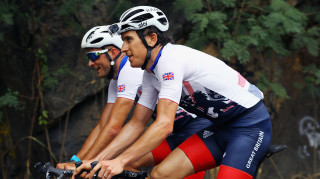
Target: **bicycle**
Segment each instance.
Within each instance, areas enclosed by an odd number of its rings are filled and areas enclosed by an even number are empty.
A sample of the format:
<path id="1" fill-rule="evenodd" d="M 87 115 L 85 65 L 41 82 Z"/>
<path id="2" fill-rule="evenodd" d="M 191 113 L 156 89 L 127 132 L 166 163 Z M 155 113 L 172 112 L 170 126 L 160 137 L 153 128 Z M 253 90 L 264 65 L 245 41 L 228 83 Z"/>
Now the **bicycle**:
<path id="1" fill-rule="evenodd" d="M 260 166 L 266 158 L 270 158 L 272 155 L 280 152 L 288 148 L 287 145 L 270 145 L 266 153 L 260 162 L 257 166 L 256 172 L 255 173 L 253 177 L 253 179 L 256 179 Z"/>
<path id="2" fill-rule="evenodd" d="M 52 179 L 55 177 L 58 179 L 63 179 L 67 177 L 71 177 L 73 175 L 73 171 L 72 170 L 60 169 L 54 168 L 48 161 L 44 166 L 41 162 L 37 162 L 34 167 L 36 168 L 38 172 L 46 175 L 46 179 Z M 120 174 L 116 175 L 111 178 L 114 179 L 118 179 L 122 178 L 127 179 L 144 179 L 148 176 L 147 171 L 139 171 L 141 172 L 129 171 L 125 170 Z M 98 178 L 97 174 L 98 174 L 100 170 L 98 170 L 94 176 L 93 178 L 96 179 Z M 75 164 L 77 168 L 79 166 L 83 163 L 78 162 Z M 99 162 L 94 162 L 92 163 L 91 164 L 92 168 Z M 80 174 L 76 176 L 76 179 L 80 179 L 80 175 L 82 172 Z M 87 171 L 85 172 L 89 172 L 91 171 Z"/>
<path id="3" fill-rule="evenodd" d="M 35 165 L 35 169 L 36 167 L 39 173 L 47 174 L 46 175 L 46 179 L 51 179 L 55 176 L 58 179 L 63 179 L 66 177 L 70 177 L 73 175 L 73 171 L 71 170 L 59 169 L 52 167 L 50 163 L 49 162 L 44 165 L 40 162 L 39 162 Z M 266 158 L 270 158 L 271 156 L 284 150 L 288 148 L 287 145 L 270 145 L 267 152 L 266 153 L 263 158 L 258 165 L 255 173 L 252 179 L 256 179 L 258 172 L 260 166 Z M 115 179 L 119 179 L 121 178 L 128 179 L 144 179 L 148 176 L 148 172 L 143 170 L 139 172 L 131 171 L 124 171 L 120 174 L 113 177 L 111 178 Z M 78 162 L 75 164 L 77 168 L 79 166 L 83 163 Z M 92 168 L 98 163 L 94 162 L 91 164 Z M 97 177 L 98 170 L 94 177 L 94 179 L 98 178 Z M 77 179 L 80 179 L 79 175 Z M 85 171 L 88 172 L 90 171 Z"/>

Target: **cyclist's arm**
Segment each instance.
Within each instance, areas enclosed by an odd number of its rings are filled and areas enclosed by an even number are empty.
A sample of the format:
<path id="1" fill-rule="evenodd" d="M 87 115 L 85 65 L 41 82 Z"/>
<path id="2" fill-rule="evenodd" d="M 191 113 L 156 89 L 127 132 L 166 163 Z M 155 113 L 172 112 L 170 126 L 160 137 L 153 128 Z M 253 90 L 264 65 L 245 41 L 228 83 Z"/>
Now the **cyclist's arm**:
<path id="1" fill-rule="evenodd" d="M 134 103 L 134 101 L 130 99 L 124 98 L 118 98 L 113 106 L 109 119 L 105 125 L 104 125 L 97 138 L 93 141 L 90 150 L 85 154 L 87 155 L 83 158 L 87 160 L 88 160 L 92 159 L 106 147 L 115 137 L 119 132 L 132 107 Z"/>
<path id="2" fill-rule="evenodd" d="M 79 151 L 76 155 L 76 156 L 82 160 L 87 159 L 86 156 L 86 155 L 90 150 L 90 149 L 93 145 L 95 141 L 98 137 L 103 127 L 107 122 L 109 118 L 111 111 L 114 105 L 113 103 L 107 103 L 106 107 L 105 107 L 103 112 L 98 123 L 87 138 L 85 142 Z M 62 169 L 74 170 L 75 169 L 75 165 L 74 164 L 70 162 L 71 163 L 59 163 L 57 164 L 57 168 Z"/>
<path id="3" fill-rule="evenodd" d="M 153 112 L 151 109 L 147 108 L 146 107 L 139 104 L 137 104 L 135 108 L 133 116 L 130 120 L 123 128 L 114 140 L 93 160 L 106 160 L 111 159 L 117 156 L 118 155 L 134 142 L 143 132 L 147 123 L 151 117 L 151 116 Z"/>
<path id="4" fill-rule="evenodd" d="M 144 126 L 146 125 L 147 119 L 140 116 L 147 113 L 150 119 L 152 112 L 150 109 L 146 108 L 139 104 L 138 104 L 134 113 L 134 117 L 130 121 L 123 129 L 116 138 L 112 141 L 110 145 L 106 148 L 109 153 L 105 153 L 100 160 L 99 164 L 91 170 L 90 174 L 86 177 L 92 177 L 97 170 L 101 169 L 101 172 L 109 174 L 112 176 L 118 174 L 122 172 L 124 167 L 130 163 L 142 157 L 152 150 L 156 147 L 172 133 L 173 127 L 174 119 L 178 104 L 174 102 L 167 99 L 160 99 L 157 106 L 158 114 L 156 120 L 138 140 L 137 139 L 143 131 Z M 88 164 L 81 166 L 75 170 L 75 174 L 79 173 L 83 169 L 89 168 Z M 133 144 L 126 150 L 122 154 L 121 152 L 132 143 L 136 140 L 136 142 Z M 121 153 L 119 156 L 112 160 L 108 160 L 119 154 Z"/>
<path id="5" fill-rule="evenodd" d="M 172 133 L 175 115 L 178 107 L 178 104 L 170 100 L 166 99 L 160 99 L 157 106 L 157 115 L 156 119 L 153 123 L 147 130 L 136 142 L 120 155 L 116 158 L 126 165 L 127 164 L 136 160 L 140 158 L 155 148 Z"/>

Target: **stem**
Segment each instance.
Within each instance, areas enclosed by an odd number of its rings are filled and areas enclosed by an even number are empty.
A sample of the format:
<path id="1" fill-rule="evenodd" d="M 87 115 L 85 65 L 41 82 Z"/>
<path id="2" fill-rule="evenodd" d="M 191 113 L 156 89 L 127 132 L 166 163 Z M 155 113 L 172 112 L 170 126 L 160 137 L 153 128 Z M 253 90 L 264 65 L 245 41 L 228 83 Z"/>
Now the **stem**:
<path id="1" fill-rule="evenodd" d="M 5 150 L 7 151 L 2 152 L 1 150 L 1 169 L 3 177 L 6 178 L 7 176 L 6 166 L 5 163 L 5 159 L 4 159 L 7 153 L 11 150 L 13 153 L 12 146 L 11 148 L 12 141 L 11 137 L 10 132 L 9 115 L 8 117 L 6 106 L 2 106 L 3 114 L 5 118 L 5 123 L 3 123 L 3 128 L 5 132 L 3 134 L 5 145 L 8 149 Z"/>
<path id="2" fill-rule="evenodd" d="M 245 4 L 245 2 L 247 1 L 243 0 L 241 4 L 241 7 L 239 11 L 239 15 L 237 17 L 237 21 L 235 30 L 234 35 L 235 37 L 237 35 L 239 23 L 240 23 L 241 17 Z"/>
<path id="3" fill-rule="evenodd" d="M 212 10 L 209 0 L 206 0 L 209 12 L 212 12 Z"/>
<path id="4" fill-rule="evenodd" d="M 2 175 L 4 179 L 7 178 L 7 173 L 5 167 L 6 166 L 4 161 L 6 160 L 4 160 L 6 152 L 3 152 L 1 149 L 1 155 L 2 153 L 1 158 L 1 169 Z"/>
<path id="5" fill-rule="evenodd" d="M 36 119 L 36 115 L 38 107 L 39 102 L 39 98 L 36 98 L 36 103 L 34 109 L 31 125 L 31 130 L 30 128 L 29 136 L 32 136 L 34 127 L 34 124 Z M 30 165 L 31 151 L 32 141 L 30 138 L 28 144 L 27 164 L 26 163 L 27 169 L 27 176 L 30 176 Z"/>

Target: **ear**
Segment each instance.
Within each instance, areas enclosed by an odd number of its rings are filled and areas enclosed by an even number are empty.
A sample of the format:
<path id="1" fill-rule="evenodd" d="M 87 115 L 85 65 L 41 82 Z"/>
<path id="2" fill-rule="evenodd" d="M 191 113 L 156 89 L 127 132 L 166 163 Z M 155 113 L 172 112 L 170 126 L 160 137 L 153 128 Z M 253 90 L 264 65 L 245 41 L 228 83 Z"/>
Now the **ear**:
<path id="1" fill-rule="evenodd" d="M 120 52 L 117 48 L 113 47 L 112 47 L 110 51 L 110 53 L 111 53 L 113 57 L 112 58 L 116 57 Z"/>
<path id="2" fill-rule="evenodd" d="M 158 39 L 157 38 L 157 34 L 155 33 L 151 33 L 150 35 L 146 36 L 146 41 L 150 47 L 153 47 L 156 43 Z"/>

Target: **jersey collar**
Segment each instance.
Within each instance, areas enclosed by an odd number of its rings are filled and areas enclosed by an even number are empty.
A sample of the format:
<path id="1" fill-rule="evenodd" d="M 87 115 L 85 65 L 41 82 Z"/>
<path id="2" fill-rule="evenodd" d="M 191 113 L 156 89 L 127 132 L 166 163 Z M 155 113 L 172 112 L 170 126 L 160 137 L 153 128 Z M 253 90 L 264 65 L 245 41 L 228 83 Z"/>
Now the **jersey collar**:
<path id="1" fill-rule="evenodd" d="M 118 79 L 120 72 L 128 60 L 128 56 L 124 56 L 122 60 L 121 61 L 119 69 L 118 74 L 115 78 L 116 79 Z"/>
<path id="2" fill-rule="evenodd" d="M 155 68 L 161 55 L 163 48 L 164 47 L 162 47 L 159 52 L 153 64 L 150 68 L 149 70 L 154 73 L 154 71 L 153 71 Z"/>

